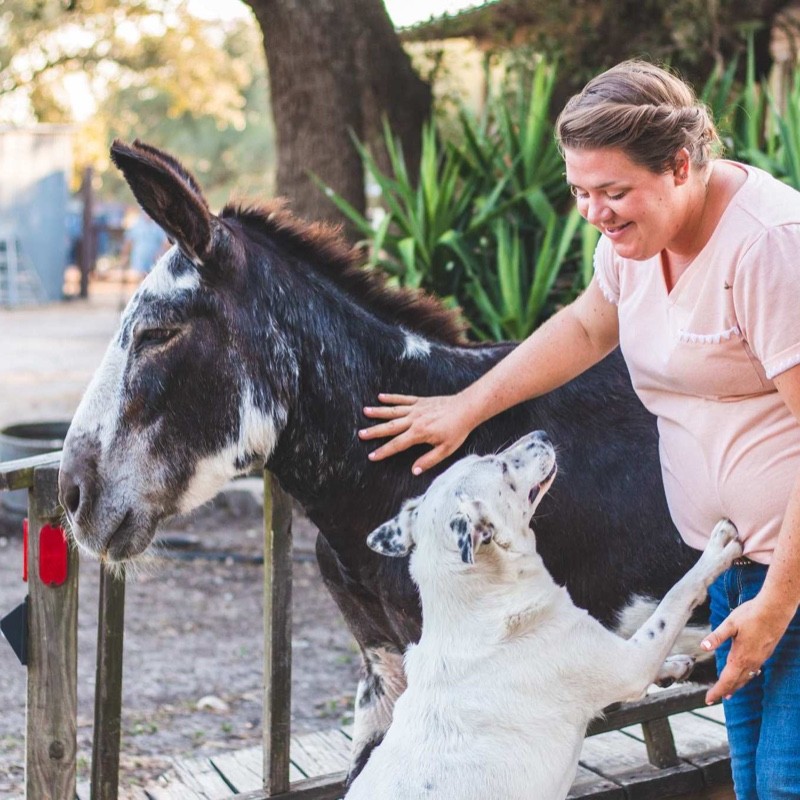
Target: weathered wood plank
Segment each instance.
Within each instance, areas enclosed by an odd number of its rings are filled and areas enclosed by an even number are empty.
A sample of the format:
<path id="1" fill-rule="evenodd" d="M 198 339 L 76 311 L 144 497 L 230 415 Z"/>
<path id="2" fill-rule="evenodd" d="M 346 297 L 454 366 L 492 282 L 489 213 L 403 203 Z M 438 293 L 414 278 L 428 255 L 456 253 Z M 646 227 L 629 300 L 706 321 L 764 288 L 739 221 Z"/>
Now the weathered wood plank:
<path id="1" fill-rule="evenodd" d="M 277 480 L 269 472 L 264 471 L 264 641 L 263 764 L 264 786 L 273 795 L 289 789 L 291 719 L 291 704 L 292 560 L 291 499 L 279 486 Z"/>
<path id="2" fill-rule="evenodd" d="M 728 743 L 726 730 L 724 726 L 715 721 L 707 719 L 696 712 L 685 712 L 670 717 L 669 720 L 678 754 L 681 758 L 688 759 L 700 754 L 728 750 Z M 622 732 L 635 738 L 642 739 L 642 730 L 637 726 L 622 728 Z"/>
<path id="3" fill-rule="evenodd" d="M 711 786 L 731 783 L 730 754 L 726 729 L 720 723 L 689 712 L 670 718 L 677 749 L 680 756 L 696 766 L 703 774 L 706 785 Z"/>
<path id="4" fill-rule="evenodd" d="M 61 456 L 61 451 L 55 451 L 49 453 L 0 463 L 0 491 L 32 488 L 34 481 L 34 471 L 41 467 L 58 467 Z"/>
<path id="5" fill-rule="evenodd" d="M 124 571 L 118 578 L 111 574 L 102 563 L 100 567 L 99 602 L 93 741 L 91 773 L 91 800 L 117 800 L 118 793 L 120 753 L 125 587 Z"/>
<path id="6" fill-rule="evenodd" d="M 584 766 L 623 787 L 627 800 L 653 800 L 703 789 L 703 776 L 697 768 L 687 762 L 665 769 L 658 769 L 649 763 L 644 742 L 618 730 L 585 739 L 580 760 Z"/>
<path id="7" fill-rule="evenodd" d="M 658 718 L 642 723 L 641 728 L 647 751 L 649 762 L 660 769 L 675 766 L 679 763 L 676 747 L 669 719 L 665 718 Z"/>
<path id="8" fill-rule="evenodd" d="M 703 706 L 691 712 L 699 716 L 714 721 L 724 726 L 725 724 L 725 716 L 723 704 L 717 704 L 712 706 Z"/>
<path id="9" fill-rule="evenodd" d="M 67 580 L 60 586 L 44 585 L 39 578 L 40 555 L 39 551 L 40 533 L 44 524 L 59 525 L 57 490 L 58 466 L 52 464 L 35 469 L 29 507 L 30 531 L 28 543 L 29 586 L 27 721 L 25 779 L 27 798 L 47 798 L 51 800 L 72 800 L 76 795 L 77 716 L 77 620 L 78 598 L 78 554 L 76 548 L 68 548 Z"/>
<path id="10" fill-rule="evenodd" d="M 292 784 L 291 790 L 278 795 L 267 795 L 262 791 L 233 796 L 228 800 L 338 800 L 343 794 L 346 773 L 342 772 L 334 775 L 305 780 Z"/>
<path id="11" fill-rule="evenodd" d="M 309 734 L 292 738 L 291 760 L 309 777 L 317 777 L 340 772 L 347 769 L 350 757 L 350 743 L 337 729 Z"/>
<path id="12" fill-rule="evenodd" d="M 237 792 L 254 791 L 263 788 L 263 751 L 261 747 L 252 747 L 241 750 L 224 753 L 211 757 L 212 763 Z M 289 779 L 293 782 L 305 779 L 307 776 L 297 768 L 294 764 L 290 764 Z"/>
<path id="13" fill-rule="evenodd" d="M 587 798 L 594 800 L 625 800 L 624 790 L 617 784 L 587 769 L 583 765 L 579 765 L 577 773 L 569 794 L 566 800 L 583 800 Z"/>
<path id="14" fill-rule="evenodd" d="M 209 759 L 197 759 L 173 760 L 170 771 L 175 775 L 165 787 L 148 787 L 147 792 L 156 800 L 219 800 L 230 795 L 232 790 L 219 774 Z"/>
<path id="15" fill-rule="evenodd" d="M 263 753 L 260 747 L 224 753 L 209 757 L 214 766 L 237 793 L 259 790 L 263 785 L 263 776 L 262 771 Z"/>
<path id="16" fill-rule="evenodd" d="M 680 684 L 648 695 L 639 701 L 621 704 L 606 711 L 604 716 L 592 720 L 586 736 L 591 736 L 617 729 L 633 724 L 640 723 L 705 706 L 705 699 L 706 688 L 693 684 Z"/>
<path id="17" fill-rule="evenodd" d="M 680 800 L 736 800 L 735 794 L 732 785 L 705 788 L 701 792 L 688 794 L 680 798 Z"/>

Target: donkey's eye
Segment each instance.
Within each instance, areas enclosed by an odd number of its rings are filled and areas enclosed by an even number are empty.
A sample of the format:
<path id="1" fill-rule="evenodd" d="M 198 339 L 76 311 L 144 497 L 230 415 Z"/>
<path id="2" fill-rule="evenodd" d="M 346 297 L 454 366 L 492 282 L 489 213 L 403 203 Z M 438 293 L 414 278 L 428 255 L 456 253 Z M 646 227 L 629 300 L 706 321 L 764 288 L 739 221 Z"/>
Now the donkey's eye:
<path id="1" fill-rule="evenodd" d="M 147 329 L 143 329 L 137 332 L 135 338 L 135 344 L 137 348 L 160 345 L 166 342 L 172 338 L 177 334 L 177 330 L 168 328 L 151 328 Z"/>

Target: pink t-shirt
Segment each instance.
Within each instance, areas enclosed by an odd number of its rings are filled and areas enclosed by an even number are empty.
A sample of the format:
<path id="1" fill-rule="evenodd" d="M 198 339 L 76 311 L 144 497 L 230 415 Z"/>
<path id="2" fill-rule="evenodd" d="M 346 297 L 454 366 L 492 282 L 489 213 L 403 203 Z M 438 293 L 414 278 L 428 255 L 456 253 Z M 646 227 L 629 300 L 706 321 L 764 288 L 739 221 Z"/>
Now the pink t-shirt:
<path id="1" fill-rule="evenodd" d="M 731 518 L 744 540 L 746 556 L 769 564 L 791 491 L 800 470 L 800 426 L 776 390 L 772 378 L 800 362 L 800 194 L 759 169 L 746 166 L 747 178 L 730 202 L 710 240 L 668 293 L 659 256 L 641 262 L 617 257 L 609 240 L 601 236 L 595 255 L 595 278 L 607 299 L 618 306 L 620 343 L 637 395 L 658 420 L 662 473 L 671 516 L 687 544 L 703 549 L 715 524 L 722 516 Z"/>

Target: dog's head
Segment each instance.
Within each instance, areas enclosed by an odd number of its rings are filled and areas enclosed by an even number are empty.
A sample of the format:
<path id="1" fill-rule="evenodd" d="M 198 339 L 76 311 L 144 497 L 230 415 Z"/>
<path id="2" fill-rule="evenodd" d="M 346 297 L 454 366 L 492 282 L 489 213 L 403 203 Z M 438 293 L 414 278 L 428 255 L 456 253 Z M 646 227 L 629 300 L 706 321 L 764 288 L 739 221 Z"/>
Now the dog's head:
<path id="1" fill-rule="evenodd" d="M 536 507 L 552 483 L 556 472 L 556 461 L 553 447 L 543 432 L 535 431 L 496 455 L 469 456 L 457 462 L 435 480 L 424 495 L 407 501 L 396 516 L 372 532 L 367 539 L 368 546 L 380 554 L 401 557 L 415 549 L 426 558 L 440 559 L 447 556 L 472 566 L 480 549 L 490 545 L 500 551 L 525 554 L 535 552 L 535 540 L 529 524 Z"/>

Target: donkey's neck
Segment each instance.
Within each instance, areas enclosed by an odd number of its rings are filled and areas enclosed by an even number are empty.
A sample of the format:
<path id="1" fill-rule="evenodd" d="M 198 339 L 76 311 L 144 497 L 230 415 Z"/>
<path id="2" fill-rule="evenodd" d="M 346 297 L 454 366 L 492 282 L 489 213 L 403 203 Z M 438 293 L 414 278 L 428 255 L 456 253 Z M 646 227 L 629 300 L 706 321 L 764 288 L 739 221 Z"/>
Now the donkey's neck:
<path id="1" fill-rule="evenodd" d="M 356 433 L 370 422 L 363 415 L 363 406 L 377 402 L 377 393 L 384 391 L 423 395 L 452 393 L 471 383 L 502 355 L 501 348 L 457 347 L 430 340 L 422 334 L 383 322 L 349 298 L 337 296 L 332 290 L 317 290 L 306 305 L 300 306 L 296 301 L 281 314 L 293 324 L 277 323 L 296 364 L 296 389 L 289 398 L 285 424 L 268 464 L 287 490 L 300 501 L 327 536 L 336 536 L 336 515 L 350 514 L 351 529 L 358 523 L 361 530 L 376 525 L 396 512 L 395 498 L 412 495 L 410 468 L 414 455 L 410 452 L 378 464 L 368 461 L 368 453 L 379 445 L 361 441 Z M 342 537 L 350 544 L 346 529 L 342 526 Z M 426 486 L 417 479 L 422 492 Z M 262 367 L 268 373 L 269 363 Z"/>

